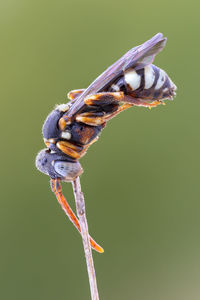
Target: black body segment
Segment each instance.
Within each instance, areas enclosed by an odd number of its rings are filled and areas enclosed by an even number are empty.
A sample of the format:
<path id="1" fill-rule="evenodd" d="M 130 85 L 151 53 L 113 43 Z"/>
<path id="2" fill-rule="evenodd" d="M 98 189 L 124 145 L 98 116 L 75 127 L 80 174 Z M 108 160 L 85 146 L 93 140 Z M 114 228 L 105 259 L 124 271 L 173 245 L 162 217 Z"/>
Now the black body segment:
<path id="1" fill-rule="evenodd" d="M 49 114 L 43 125 L 42 131 L 43 135 L 44 138 L 47 139 L 58 138 L 60 134 L 60 131 L 58 126 L 58 122 L 61 117 L 62 117 L 63 113 L 56 109 Z"/>

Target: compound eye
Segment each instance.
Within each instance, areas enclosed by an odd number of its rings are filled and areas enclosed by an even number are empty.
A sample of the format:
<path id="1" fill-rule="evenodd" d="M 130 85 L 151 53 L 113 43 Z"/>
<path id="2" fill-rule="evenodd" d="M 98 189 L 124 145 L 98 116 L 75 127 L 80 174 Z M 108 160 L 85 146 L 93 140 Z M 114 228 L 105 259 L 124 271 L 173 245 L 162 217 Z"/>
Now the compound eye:
<path id="1" fill-rule="evenodd" d="M 44 158 L 38 161 L 40 162 L 42 167 L 44 167 L 47 163 L 48 162 L 47 158 Z"/>
<path id="2" fill-rule="evenodd" d="M 67 181 L 71 181 L 73 180 L 82 173 L 82 169 L 80 163 L 78 162 L 73 163 L 64 161 L 55 161 L 54 166 L 55 171 L 60 175 Z"/>
<path id="3" fill-rule="evenodd" d="M 66 162 L 60 162 L 58 161 L 54 163 L 54 167 L 56 172 L 64 177 L 65 177 L 68 171 L 68 163 Z"/>

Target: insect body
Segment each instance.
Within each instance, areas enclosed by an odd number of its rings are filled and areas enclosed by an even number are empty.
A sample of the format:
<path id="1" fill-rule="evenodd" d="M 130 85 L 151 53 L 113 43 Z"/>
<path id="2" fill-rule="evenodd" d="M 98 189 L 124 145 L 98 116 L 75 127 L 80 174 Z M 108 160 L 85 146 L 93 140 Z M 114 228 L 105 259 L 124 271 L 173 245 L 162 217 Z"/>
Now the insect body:
<path id="1" fill-rule="evenodd" d="M 84 155 L 89 147 L 98 139 L 99 135 L 109 120 L 124 110 L 132 106 L 142 106 L 151 108 L 163 103 L 164 100 L 172 100 L 175 95 L 176 87 L 166 73 L 161 69 L 152 64 L 154 58 L 164 47 L 166 43 L 166 38 L 163 38 L 162 34 L 157 34 L 153 38 L 141 45 L 130 50 L 96 79 L 86 90 L 76 90 L 72 91 L 68 94 L 69 102 L 58 106 L 53 110 L 47 118 L 43 126 L 43 136 L 47 149 L 42 150 L 38 155 L 36 159 L 36 166 L 42 172 L 50 176 L 52 189 L 63 208 L 79 231 L 80 227 L 78 221 L 70 208 L 65 206 L 66 202 L 61 190 L 60 181 L 72 181 L 83 172 L 78 160 Z M 91 244 L 97 251 L 102 252 L 102 248 L 91 239 Z"/>

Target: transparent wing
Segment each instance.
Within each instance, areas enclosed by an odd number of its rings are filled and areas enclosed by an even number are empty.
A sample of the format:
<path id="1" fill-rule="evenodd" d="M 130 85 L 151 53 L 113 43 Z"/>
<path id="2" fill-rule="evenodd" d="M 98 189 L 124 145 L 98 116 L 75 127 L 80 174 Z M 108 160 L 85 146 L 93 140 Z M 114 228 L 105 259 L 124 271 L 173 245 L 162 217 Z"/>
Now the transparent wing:
<path id="1" fill-rule="evenodd" d="M 101 74 L 97 79 L 93 81 L 87 89 L 79 96 L 75 102 L 71 107 L 67 113 L 68 116 L 71 117 L 81 109 L 84 105 L 84 98 L 89 95 L 94 94 L 103 89 L 113 81 L 125 71 L 131 67 L 137 70 L 142 68 L 147 65 L 152 63 L 155 57 L 155 55 L 159 53 L 164 47 L 167 39 L 162 37 L 164 36 L 160 33 L 159 33 L 141 45 L 133 48 L 130 50 L 117 61 Z"/>

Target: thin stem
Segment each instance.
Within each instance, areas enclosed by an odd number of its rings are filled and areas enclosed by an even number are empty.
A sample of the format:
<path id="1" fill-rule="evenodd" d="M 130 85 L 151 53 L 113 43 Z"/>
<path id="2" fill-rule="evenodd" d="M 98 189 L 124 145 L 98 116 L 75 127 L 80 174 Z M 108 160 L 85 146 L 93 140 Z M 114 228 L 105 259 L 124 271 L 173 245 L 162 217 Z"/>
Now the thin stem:
<path id="1" fill-rule="evenodd" d="M 65 213 L 76 228 L 80 233 L 81 231 L 81 230 L 79 222 L 69 204 L 63 194 L 61 185 L 61 181 L 58 177 L 57 179 L 51 179 L 50 183 L 52 191 L 54 192 L 58 201 Z M 100 245 L 99 246 L 91 236 L 90 239 L 90 243 L 92 248 L 98 252 L 103 254 L 104 250 Z"/>
<path id="2" fill-rule="evenodd" d="M 81 232 L 84 249 L 87 266 L 88 275 L 89 279 L 91 295 L 91 299 L 94 300 L 99 300 L 99 296 L 98 291 L 96 278 L 94 264 L 93 260 L 91 247 L 89 237 L 87 220 L 86 218 L 85 203 L 84 196 L 81 190 L 80 178 L 78 176 L 72 183 L 74 194 L 76 206 L 77 214 L 78 216 L 81 229 Z"/>

